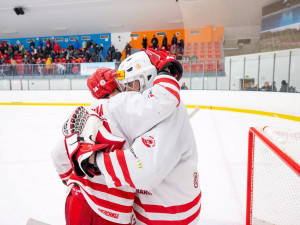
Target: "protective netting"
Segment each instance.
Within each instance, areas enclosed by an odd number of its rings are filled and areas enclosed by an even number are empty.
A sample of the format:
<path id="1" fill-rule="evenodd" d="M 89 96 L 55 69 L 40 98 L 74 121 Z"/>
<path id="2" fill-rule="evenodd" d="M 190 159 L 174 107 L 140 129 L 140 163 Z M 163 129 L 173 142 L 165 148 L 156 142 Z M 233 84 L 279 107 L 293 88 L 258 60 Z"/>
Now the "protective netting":
<path id="1" fill-rule="evenodd" d="M 252 157 L 253 155 L 252 186 L 252 224 L 257 224 L 300 225 L 300 176 L 285 162 L 264 142 L 254 133 Z M 300 133 L 293 133 L 270 130 L 267 132 L 263 133 L 271 142 L 280 148 L 285 153 L 291 157 L 299 166 L 300 146 Z"/>

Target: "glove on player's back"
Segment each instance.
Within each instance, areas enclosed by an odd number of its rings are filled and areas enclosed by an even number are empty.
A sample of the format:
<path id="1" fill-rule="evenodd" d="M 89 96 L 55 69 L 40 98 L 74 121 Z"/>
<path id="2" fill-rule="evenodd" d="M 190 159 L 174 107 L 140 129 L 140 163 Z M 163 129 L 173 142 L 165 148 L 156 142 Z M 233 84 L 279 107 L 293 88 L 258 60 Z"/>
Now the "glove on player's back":
<path id="1" fill-rule="evenodd" d="M 183 70 L 181 63 L 179 61 L 163 52 L 159 52 L 152 49 L 148 49 L 144 52 L 149 56 L 151 62 L 158 70 L 159 73 L 167 68 L 170 70 L 170 74 L 175 77 L 178 81 L 180 80 L 182 76 Z"/>
<path id="2" fill-rule="evenodd" d="M 116 149 L 121 149 L 126 141 L 122 138 L 116 137 L 107 131 L 98 115 L 88 113 L 86 109 L 81 106 L 76 109 L 72 114 L 70 118 L 66 121 L 63 127 L 63 133 L 65 136 L 65 143 L 67 151 L 73 170 L 77 176 L 83 176 L 87 175 L 91 177 L 95 175 L 99 175 L 100 173 L 99 169 L 88 163 L 89 157 L 95 152 L 99 150 L 106 151 L 113 151 Z M 94 144 L 99 143 L 101 144 Z"/>

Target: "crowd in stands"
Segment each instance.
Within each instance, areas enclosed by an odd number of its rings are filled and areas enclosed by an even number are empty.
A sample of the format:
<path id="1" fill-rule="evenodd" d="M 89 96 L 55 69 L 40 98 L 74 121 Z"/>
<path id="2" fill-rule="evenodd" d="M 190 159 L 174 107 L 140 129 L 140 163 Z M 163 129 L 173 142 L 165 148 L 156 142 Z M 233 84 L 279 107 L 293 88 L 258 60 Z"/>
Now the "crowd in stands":
<path id="1" fill-rule="evenodd" d="M 18 74 L 53 73 L 59 72 L 68 73 L 77 73 L 79 68 L 76 64 L 80 63 L 95 62 L 110 62 L 115 61 L 120 63 L 122 55 L 112 44 L 105 55 L 102 43 L 99 45 L 93 41 L 83 42 L 81 47 L 77 39 L 73 45 L 70 41 L 68 48 L 61 48 L 57 41 L 48 39 L 45 44 L 38 38 L 37 42 L 31 41 L 29 45 L 29 49 L 25 49 L 24 45 L 20 44 L 11 45 L 3 41 L 0 44 L 0 65 L 23 65 L 20 71 L 16 68 L 9 68 L 11 67 L 2 68 L 2 72 L 3 74 L 3 69 L 10 70 L 8 74 L 20 73 Z M 130 50 L 128 54 L 132 54 Z M 52 64 L 56 64 L 54 68 Z M 43 71 L 39 69 L 43 67 Z M 67 64 L 75 64 L 73 65 L 66 65 Z M 39 65 L 41 66 L 34 66 Z"/>
<path id="2" fill-rule="evenodd" d="M 48 39 L 45 44 L 38 38 L 36 42 L 32 39 L 29 45 L 29 49 L 27 49 L 21 44 L 14 44 L 16 45 L 9 44 L 4 41 L 0 42 L 0 65 L 7 65 L 1 68 L 0 74 L 57 74 L 55 73 L 64 74 L 75 74 L 79 72 L 79 67 L 78 63 L 99 62 L 116 62 L 117 64 L 121 62 L 122 54 L 118 49 L 115 49 L 113 43 L 106 52 L 105 52 L 102 44 L 98 44 L 93 41 L 94 40 L 83 42 L 81 47 L 77 39 L 73 45 L 70 41 L 68 48 L 61 48 L 58 42 L 53 39 Z M 149 46 L 146 36 L 144 36 L 143 43 L 143 50 L 150 48 L 165 52 L 168 54 L 176 56 L 178 60 L 181 60 L 184 48 L 184 43 L 180 36 L 179 41 L 178 42 L 175 33 L 170 43 L 168 41 L 165 35 L 160 49 L 158 40 L 154 35 Z M 132 54 L 131 53 L 132 46 L 128 43 L 126 43 L 125 50 L 126 57 Z M 7 66 L 8 65 L 12 65 L 12 67 Z"/>
<path id="3" fill-rule="evenodd" d="M 265 91 L 276 92 L 278 91 L 276 86 L 276 82 L 275 81 L 271 84 L 273 85 L 269 85 L 269 82 L 265 82 L 263 86 L 261 88 L 257 88 L 257 85 L 252 84 L 248 87 L 245 89 L 248 91 Z M 296 87 L 291 86 L 289 87 L 287 82 L 285 81 L 287 80 L 282 80 L 280 90 L 279 88 L 279 92 L 292 92 L 296 93 L 297 92 Z"/>
<path id="4" fill-rule="evenodd" d="M 174 34 L 172 38 L 171 42 L 168 42 L 168 39 L 166 35 L 164 37 L 162 41 L 161 46 L 157 38 L 154 34 L 151 40 L 151 45 L 148 46 L 148 40 L 145 34 L 142 41 L 142 47 L 144 47 L 140 50 L 144 50 L 148 48 L 152 48 L 158 51 L 160 51 L 164 52 L 168 54 L 176 57 L 176 59 L 181 60 L 184 52 L 184 41 L 180 36 L 178 41 L 177 36 Z"/>

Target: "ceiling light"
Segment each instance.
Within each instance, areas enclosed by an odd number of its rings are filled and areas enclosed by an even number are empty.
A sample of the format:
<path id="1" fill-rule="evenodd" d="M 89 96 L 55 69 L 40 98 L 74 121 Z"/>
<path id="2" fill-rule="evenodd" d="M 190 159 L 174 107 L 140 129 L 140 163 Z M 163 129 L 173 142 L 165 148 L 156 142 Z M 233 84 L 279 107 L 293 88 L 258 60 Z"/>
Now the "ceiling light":
<path id="1" fill-rule="evenodd" d="M 107 25 L 107 27 L 114 28 L 120 28 L 124 26 L 123 24 L 109 24 L 111 25 Z"/>
<path id="2" fill-rule="evenodd" d="M 18 32 L 16 31 L 14 31 L 10 30 L 12 31 L 6 30 L 8 31 L 4 31 L 1 33 L 8 34 L 14 34 Z"/>
<path id="3" fill-rule="evenodd" d="M 52 28 L 52 30 L 59 31 L 65 31 L 68 29 L 65 27 L 54 27 L 56 28 Z"/>

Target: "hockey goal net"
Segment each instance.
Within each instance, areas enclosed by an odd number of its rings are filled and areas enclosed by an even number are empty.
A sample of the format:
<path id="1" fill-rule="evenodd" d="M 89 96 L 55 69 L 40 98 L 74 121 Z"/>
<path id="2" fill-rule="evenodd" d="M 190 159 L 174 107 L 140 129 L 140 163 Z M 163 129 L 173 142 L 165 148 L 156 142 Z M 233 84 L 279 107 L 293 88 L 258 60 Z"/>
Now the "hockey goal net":
<path id="1" fill-rule="evenodd" d="M 247 197 L 246 225 L 267 225 L 271 224 L 282 225 L 300 225 L 300 132 L 292 132 L 275 130 L 268 127 L 262 129 L 258 129 L 251 127 L 249 133 L 248 160 Z"/>

